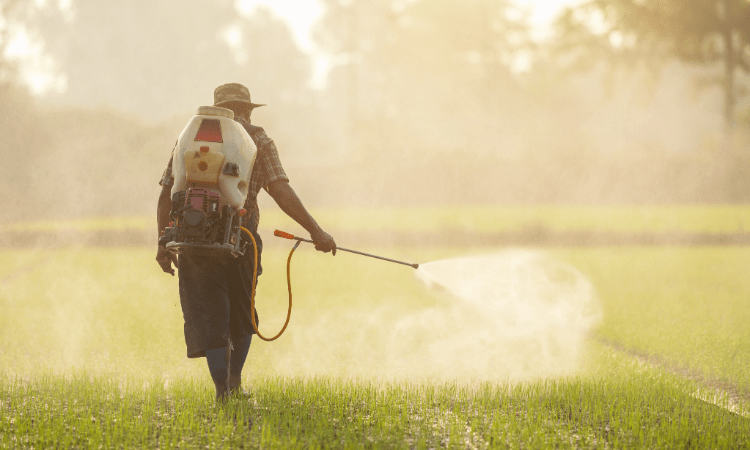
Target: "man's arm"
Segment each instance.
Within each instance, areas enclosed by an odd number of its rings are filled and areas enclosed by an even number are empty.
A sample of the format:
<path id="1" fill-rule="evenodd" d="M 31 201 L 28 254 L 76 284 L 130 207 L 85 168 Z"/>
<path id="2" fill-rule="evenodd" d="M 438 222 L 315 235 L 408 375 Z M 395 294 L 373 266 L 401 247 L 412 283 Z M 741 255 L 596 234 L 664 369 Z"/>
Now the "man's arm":
<path id="1" fill-rule="evenodd" d="M 335 256 L 337 248 L 334 239 L 320 227 L 314 219 L 305 208 L 298 196 L 286 180 L 277 180 L 268 185 L 268 192 L 283 211 L 309 232 L 317 250 L 325 252 L 331 252 Z"/>
<path id="2" fill-rule="evenodd" d="M 165 185 L 164 184 L 158 200 L 157 213 L 158 237 L 160 237 L 168 225 L 170 220 L 171 200 L 170 196 L 171 192 L 171 186 Z"/>
<path id="3" fill-rule="evenodd" d="M 157 222 L 158 230 L 157 239 L 161 236 L 165 229 L 168 225 L 170 220 L 169 216 L 171 208 L 171 186 L 164 184 L 159 197 L 157 208 Z M 158 246 L 156 260 L 165 273 L 169 273 L 174 276 L 175 272 L 171 265 L 178 267 L 178 262 L 176 254 Z"/>

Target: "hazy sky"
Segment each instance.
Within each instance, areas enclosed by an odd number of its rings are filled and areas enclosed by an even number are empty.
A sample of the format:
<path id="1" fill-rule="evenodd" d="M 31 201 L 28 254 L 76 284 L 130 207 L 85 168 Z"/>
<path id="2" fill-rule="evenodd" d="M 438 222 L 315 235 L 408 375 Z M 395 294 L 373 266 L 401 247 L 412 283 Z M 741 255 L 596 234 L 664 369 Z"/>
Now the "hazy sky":
<path id="1" fill-rule="evenodd" d="M 323 11 L 320 3 L 316 0 L 237 0 L 237 9 L 246 14 L 259 5 L 267 5 L 274 9 L 276 13 L 286 18 L 290 23 L 302 48 L 308 51 L 313 50 L 314 46 L 310 38 L 310 30 L 313 23 L 319 18 Z M 533 24 L 541 28 L 545 28 L 562 6 L 581 2 L 577 0 L 514 0 L 516 4 L 531 10 L 531 17 Z"/>
<path id="2" fill-rule="evenodd" d="M 260 5 L 269 6 L 279 15 L 287 19 L 289 22 L 301 47 L 306 51 L 310 52 L 314 51 L 314 45 L 311 39 L 310 33 L 313 23 L 320 18 L 323 11 L 321 4 L 316 0 L 236 0 L 237 9 L 243 14 L 248 14 L 256 7 Z"/>
<path id="3" fill-rule="evenodd" d="M 236 0 L 236 7 L 243 14 L 249 14 L 255 8 L 259 6 L 266 6 L 271 8 L 279 15 L 288 20 L 294 32 L 297 41 L 301 48 L 312 55 L 315 63 L 312 85 L 316 87 L 322 86 L 325 81 L 325 76 L 329 66 L 329 61 L 326 55 L 316 49 L 311 37 L 312 28 L 316 20 L 320 18 L 323 13 L 322 5 L 316 0 Z M 549 25 L 561 8 L 567 5 L 578 3 L 582 0 L 512 0 L 518 5 L 527 10 L 537 37 L 543 38 L 549 29 Z"/>

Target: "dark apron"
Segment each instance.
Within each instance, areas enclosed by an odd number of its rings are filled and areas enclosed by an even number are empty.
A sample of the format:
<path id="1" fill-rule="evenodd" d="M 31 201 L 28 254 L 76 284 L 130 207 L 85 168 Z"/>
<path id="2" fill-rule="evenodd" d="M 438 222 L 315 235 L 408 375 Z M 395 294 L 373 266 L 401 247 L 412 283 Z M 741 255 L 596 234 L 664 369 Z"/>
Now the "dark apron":
<path id="1" fill-rule="evenodd" d="M 232 341 L 238 341 L 248 334 L 255 334 L 251 322 L 251 299 L 253 259 L 252 243 L 250 241 L 245 254 L 237 258 L 226 258 L 203 256 L 179 255 L 179 292 L 184 321 L 184 332 L 188 358 L 205 357 L 205 351 L 230 346 Z M 260 236 L 252 232 L 258 244 L 258 276 L 262 273 L 260 258 L 262 243 Z"/>

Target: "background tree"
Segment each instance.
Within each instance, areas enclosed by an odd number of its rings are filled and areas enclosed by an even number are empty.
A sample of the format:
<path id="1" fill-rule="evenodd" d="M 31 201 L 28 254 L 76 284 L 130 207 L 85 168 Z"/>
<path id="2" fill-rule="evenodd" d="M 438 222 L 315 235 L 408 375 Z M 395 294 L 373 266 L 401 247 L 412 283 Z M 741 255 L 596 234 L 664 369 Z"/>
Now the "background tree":
<path id="1" fill-rule="evenodd" d="M 3 162 L 0 166 L 0 192 L 4 192 L 2 208 L 6 213 L 0 221 L 9 221 L 15 217 L 15 212 L 24 207 L 26 200 L 23 196 L 33 188 L 33 180 L 25 174 L 35 169 L 32 164 L 43 152 L 43 145 L 46 141 L 47 134 L 45 130 L 38 130 L 38 111 L 35 100 L 24 86 L 19 83 L 17 62 L 6 58 L 7 49 L 12 37 L 11 30 L 20 25 L 27 19 L 27 7 L 29 2 L 25 0 L 0 0 L 0 106 L 0 136 L 3 136 L 4 144 Z"/>
<path id="2" fill-rule="evenodd" d="M 210 99 L 211 86 L 224 79 L 225 72 L 233 63 L 231 51 L 223 38 L 223 30 L 235 17 L 233 6 L 229 0 L 206 2 L 195 0 L 178 1 L 168 0 L 136 0 L 125 2 L 103 2 L 95 0 L 76 0 L 72 5 L 73 12 L 72 19 L 66 21 L 54 8 L 48 7 L 39 14 L 35 25 L 40 29 L 49 53 L 58 63 L 68 79 L 67 89 L 58 102 L 91 107 L 107 105 L 150 119 L 162 118 L 182 109 L 189 115 L 197 103 L 204 104 Z"/>
<path id="3" fill-rule="evenodd" d="M 294 154 L 295 159 L 308 160 L 317 156 L 322 146 L 311 146 L 310 142 L 316 140 L 320 129 L 317 98 L 310 85 L 312 74 L 311 57 L 300 49 L 287 22 L 266 7 L 257 7 L 246 17 L 235 16 L 224 31 L 232 35 L 232 59 L 221 75 L 226 82 L 235 81 L 244 83 L 249 87 L 254 101 L 269 105 L 254 112 L 252 118 L 259 125 L 265 127 L 279 145 L 279 150 L 286 154 Z M 204 90 L 212 90 L 214 85 L 208 85 Z"/>
<path id="4" fill-rule="evenodd" d="M 630 65 L 638 61 L 654 66 L 665 60 L 675 58 L 684 62 L 709 67 L 723 66 L 723 75 L 720 80 L 724 93 L 724 121 L 731 130 L 735 121 L 735 103 L 740 94 L 736 85 L 737 70 L 750 71 L 750 3 L 746 0 L 593 0 L 565 11 L 559 23 L 562 34 L 562 44 L 557 48 L 572 56 L 575 62 L 591 61 L 602 57 L 624 61 Z"/>
<path id="5" fill-rule="evenodd" d="M 4 86 L 14 79 L 15 75 L 15 71 L 13 65 L 5 57 L 10 38 L 10 26 L 17 17 L 24 2 L 23 0 L 0 0 L 0 85 Z"/>
<path id="6" fill-rule="evenodd" d="M 406 148 L 419 148 L 422 152 L 455 150 L 459 146 L 465 146 L 472 136 L 483 135 L 491 122 L 498 126 L 497 114 L 514 101 L 518 86 L 509 68 L 511 61 L 525 30 L 522 24 L 511 18 L 512 5 L 508 2 L 492 0 L 420 0 L 409 2 L 370 0 L 351 2 L 339 0 L 324 0 L 326 11 L 317 31 L 317 40 L 332 57 L 334 65 L 329 76 L 328 90 L 331 98 L 338 99 L 341 109 L 346 110 L 350 141 L 362 145 L 375 141 L 392 150 L 400 151 Z M 476 127 L 481 127 L 482 133 L 477 133 Z"/>
<path id="7" fill-rule="evenodd" d="M 49 53 L 67 76 L 67 89 L 57 102 L 90 107 L 108 105 L 153 121 L 179 114 L 180 120 L 191 114 L 196 105 L 211 103 L 213 87 L 228 82 L 244 82 L 261 103 L 297 102 L 308 87 L 310 59 L 297 46 L 288 25 L 266 9 L 257 8 L 247 17 L 240 16 L 231 0 L 204 1 L 198 0 L 136 0 L 125 2 L 103 2 L 96 0 L 76 0 L 72 5 L 73 17 L 66 20 L 52 7 L 45 8 L 36 16 L 34 25 L 40 30 Z"/>

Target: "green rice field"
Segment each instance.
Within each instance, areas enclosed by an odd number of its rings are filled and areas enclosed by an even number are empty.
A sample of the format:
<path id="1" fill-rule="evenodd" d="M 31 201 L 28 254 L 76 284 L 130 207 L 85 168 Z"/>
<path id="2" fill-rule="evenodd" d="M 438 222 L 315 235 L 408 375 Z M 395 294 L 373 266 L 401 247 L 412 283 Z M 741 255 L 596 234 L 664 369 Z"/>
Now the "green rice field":
<path id="1" fill-rule="evenodd" d="M 566 368 L 550 367 L 511 372 L 504 369 L 528 361 L 521 352 L 503 349 L 509 362 L 498 369 L 455 370 L 450 377 L 433 376 L 421 366 L 439 363 L 487 343 L 460 340 L 463 332 L 446 335 L 445 323 L 459 323 L 464 305 L 447 294 L 425 288 L 412 269 L 343 253 L 332 258 L 303 245 L 292 261 L 294 304 L 289 330 L 276 342 L 253 341 L 242 381 L 252 396 L 217 405 L 204 359 L 186 359 L 176 278 L 162 273 L 154 260 L 155 249 L 141 247 L 29 249 L 0 249 L 0 448 L 742 448 L 750 448 L 750 289 L 749 247 L 616 246 L 531 249 L 577 269 L 593 285 L 601 317 L 585 337 Z M 596 214 L 594 208 L 539 208 L 539 222 L 563 229 L 597 229 L 627 231 L 739 232 L 750 215 L 748 207 L 609 208 L 609 214 Z M 286 309 L 285 264 L 290 242 L 263 235 L 266 246 L 258 298 L 262 332 L 275 333 L 284 322 Z M 477 208 L 464 211 L 425 210 L 427 229 L 519 227 L 532 222 L 530 210 Z M 419 214 L 402 210 L 378 215 L 334 210 L 322 213 L 321 224 L 334 219 L 338 229 L 416 228 Z M 418 263 L 476 254 L 456 247 L 385 246 L 361 250 Z M 429 351 L 439 360 L 412 359 L 414 366 L 397 366 L 392 355 L 418 356 Z M 271 213 L 263 216 L 265 225 L 299 232 Z M 109 221 L 101 219 L 69 225 L 81 229 L 105 229 Z M 502 254 L 506 248 L 485 248 L 480 254 Z"/>

